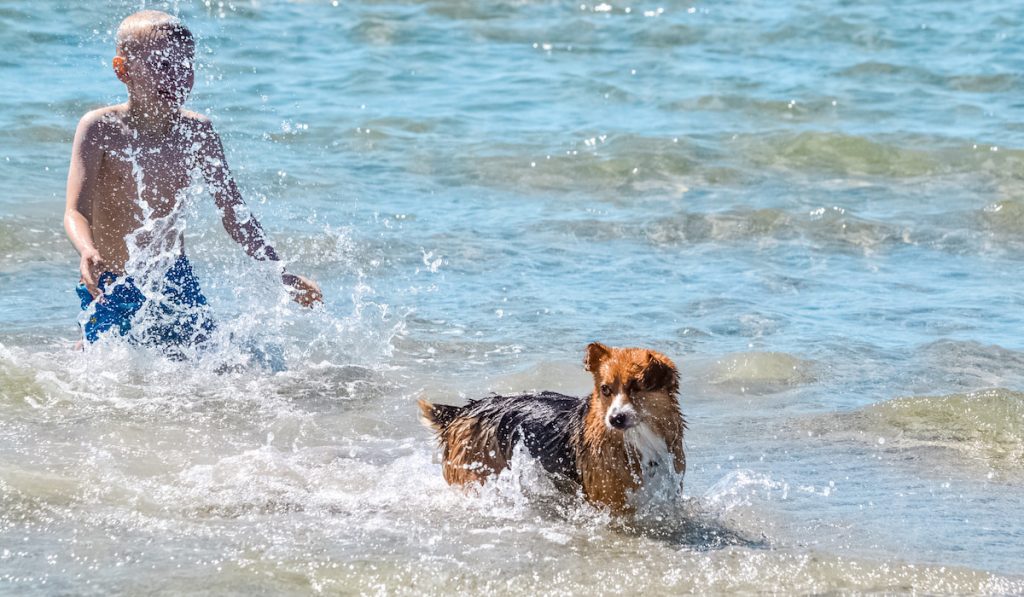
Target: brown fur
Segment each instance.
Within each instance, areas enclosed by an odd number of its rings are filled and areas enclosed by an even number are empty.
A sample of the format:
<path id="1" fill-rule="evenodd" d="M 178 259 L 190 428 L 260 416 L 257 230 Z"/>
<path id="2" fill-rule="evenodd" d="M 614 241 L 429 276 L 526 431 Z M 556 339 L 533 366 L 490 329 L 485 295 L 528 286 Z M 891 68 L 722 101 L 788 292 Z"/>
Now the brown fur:
<path id="1" fill-rule="evenodd" d="M 625 442 L 623 433 L 608 429 L 605 420 L 612 398 L 603 396 L 601 387 L 608 386 L 613 397 L 625 388 L 627 397 L 626 404 L 632 404 L 642 415 L 642 422 L 648 425 L 656 435 L 664 439 L 671 454 L 676 474 L 685 474 L 685 455 L 683 449 L 684 421 L 676 399 L 678 388 L 678 372 L 673 362 L 666 356 L 656 351 L 635 348 L 617 349 L 594 343 L 588 346 L 584 364 L 594 377 L 595 385 L 585 423 L 582 444 L 577 460 L 583 479 L 583 490 L 588 499 L 609 506 L 614 512 L 628 509 L 627 498 L 642 482 L 641 462 L 636 450 Z"/>
<path id="2" fill-rule="evenodd" d="M 644 470 L 640 452 L 627 440 L 623 431 L 609 426 L 607 416 L 615 396 L 621 395 L 620 404 L 633 406 L 640 425 L 646 425 L 655 436 L 665 442 L 665 451 L 671 455 L 675 472 L 682 475 L 686 467 L 683 438 L 686 426 L 676 398 L 679 387 L 677 368 L 668 357 L 656 351 L 636 348 L 617 349 L 594 342 L 587 347 L 583 365 L 594 377 L 594 389 L 588 399 L 588 407 L 575 436 L 566 449 L 574 455 L 584 496 L 593 503 L 605 506 L 617 513 L 629 511 L 628 496 L 643 483 Z M 500 446 L 494 428 L 474 418 L 460 415 L 460 407 L 431 404 L 422 400 L 418 402 L 424 421 L 436 432 L 443 455 L 443 474 L 448 484 L 461 485 L 483 482 L 488 476 L 507 468 L 510 446 Z"/>

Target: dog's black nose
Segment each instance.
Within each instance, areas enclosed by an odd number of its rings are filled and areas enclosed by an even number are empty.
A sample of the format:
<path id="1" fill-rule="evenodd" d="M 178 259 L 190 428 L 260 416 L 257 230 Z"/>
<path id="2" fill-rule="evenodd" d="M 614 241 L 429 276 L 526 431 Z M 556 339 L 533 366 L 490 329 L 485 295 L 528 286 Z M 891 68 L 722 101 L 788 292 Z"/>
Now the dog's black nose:
<path id="1" fill-rule="evenodd" d="M 630 417 L 626 413 L 620 412 L 611 415 L 608 420 L 609 424 L 613 427 L 619 429 L 625 429 L 630 421 Z"/>

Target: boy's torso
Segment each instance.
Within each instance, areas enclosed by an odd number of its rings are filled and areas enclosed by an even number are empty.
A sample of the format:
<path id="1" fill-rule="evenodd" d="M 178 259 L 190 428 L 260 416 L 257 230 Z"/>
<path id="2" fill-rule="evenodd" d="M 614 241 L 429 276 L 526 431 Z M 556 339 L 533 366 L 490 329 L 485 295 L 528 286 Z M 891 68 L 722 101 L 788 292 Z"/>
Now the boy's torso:
<path id="1" fill-rule="evenodd" d="M 189 186 L 196 162 L 200 141 L 197 137 L 198 131 L 190 114 L 184 111 L 166 131 L 147 134 L 130 128 L 126 123 L 127 110 L 125 104 L 106 108 L 98 125 L 103 153 L 97 176 L 91 221 L 94 242 L 108 270 L 118 274 L 123 273 L 129 257 L 128 238 L 143 227 L 146 220 L 154 221 L 175 215 L 181 206 L 181 191 Z M 145 246 L 157 240 L 147 229 L 134 236 L 134 242 Z M 172 228 L 163 232 L 180 236 L 180 232 Z"/>

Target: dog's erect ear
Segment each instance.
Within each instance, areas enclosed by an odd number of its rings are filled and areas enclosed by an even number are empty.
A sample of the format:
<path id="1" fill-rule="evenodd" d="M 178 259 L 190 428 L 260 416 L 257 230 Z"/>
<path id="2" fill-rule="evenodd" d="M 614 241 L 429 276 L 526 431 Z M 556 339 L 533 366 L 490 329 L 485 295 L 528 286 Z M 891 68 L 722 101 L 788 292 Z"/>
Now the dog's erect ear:
<path id="1" fill-rule="evenodd" d="M 586 352 L 584 360 L 584 364 L 585 370 L 592 373 L 597 371 L 601 362 L 611 354 L 610 348 L 598 342 L 593 342 L 586 347 Z"/>
<path id="2" fill-rule="evenodd" d="M 644 390 L 650 391 L 663 390 L 672 396 L 678 391 L 679 379 L 678 372 L 673 362 L 666 355 L 653 351 L 648 351 L 647 358 L 647 363 L 641 375 L 641 384 Z"/>

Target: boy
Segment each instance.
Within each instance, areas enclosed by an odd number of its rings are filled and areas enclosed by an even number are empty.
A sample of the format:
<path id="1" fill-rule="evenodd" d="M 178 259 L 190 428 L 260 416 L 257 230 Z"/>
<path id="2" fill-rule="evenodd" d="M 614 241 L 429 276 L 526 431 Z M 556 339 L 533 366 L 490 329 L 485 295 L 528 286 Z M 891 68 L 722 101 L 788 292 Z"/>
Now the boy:
<path id="1" fill-rule="evenodd" d="M 277 253 L 266 241 L 258 221 L 246 214 L 245 205 L 227 166 L 220 138 L 206 117 L 181 108 L 194 85 L 194 37 L 176 17 L 148 9 L 127 17 L 118 28 L 113 70 L 128 89 L 128 102 L 87 112 L 76 129 L 68 178 L 64 223 L 67 234 L 80 255 L 81 283 L 78 288 L 83 310 L 94 309 L 82 331 L 90 343 L 115 326 L 123 336 L 143 319 L 153 319 L 131 339 L 163 346 L 178 352 L 180 346 L 193 346 L 205 340 L 214 327 L 206 312 L 206 301 L 185 255 L 182 231 L 175 225 L 193 172 L 198 168 L 213 195 L 227 233 L 255 260 L 279 261 Z M 323 299 L 316 283 L 282 270 L 282 280 L 298 303 L 309 307 Z M 134 317 L 146 305 L 146 318 Z"/>

